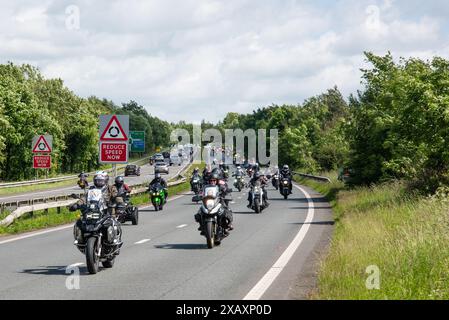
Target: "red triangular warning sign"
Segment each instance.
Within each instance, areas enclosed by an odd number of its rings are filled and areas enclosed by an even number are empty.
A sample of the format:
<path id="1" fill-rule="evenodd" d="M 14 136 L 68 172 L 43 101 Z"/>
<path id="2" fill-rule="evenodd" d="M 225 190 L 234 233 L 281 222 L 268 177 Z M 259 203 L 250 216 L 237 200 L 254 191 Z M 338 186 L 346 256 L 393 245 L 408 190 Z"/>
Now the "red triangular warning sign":
<path id="1" fill-rule="evenodd" d="M 101 141 L 128 141 L 128 138 L 126 134 L 116 116 L 117 115 L 113 115 L 110 120 L 108 124 L 102 134 L 100 138 Z"/>
<path id="2" fill-rule="evenodd" d="M 37 141 L 37 142 L 33 148 L 32 152 L 35 153 L 50 153 L 52 152 L 51 148 L 43 135 L 41 135 Z"/>

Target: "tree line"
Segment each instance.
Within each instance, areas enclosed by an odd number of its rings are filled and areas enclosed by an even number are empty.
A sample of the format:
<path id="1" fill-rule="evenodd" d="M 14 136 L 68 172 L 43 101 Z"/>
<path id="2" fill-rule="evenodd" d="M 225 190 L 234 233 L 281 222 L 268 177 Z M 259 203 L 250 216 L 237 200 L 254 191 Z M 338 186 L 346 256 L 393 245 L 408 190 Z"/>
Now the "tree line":
<path id="1" fill-rule="evenodd" d="M 84 171 L 92 171 L 100 167 L 98 160 L 98 117 L 102 114 L 127 114 L 130 118 L 130 130 L 145 131 L 146 135 L 146 149 L 149 153 L 157 147 L 164 147 L 168 145 L 172 125 L 148 114 L 144 107 L 133 101 L 117 106 L 111 101 L 95 97 L 81 98 L 65 87 L 61 79 L 45 79 L 39 70 L 29 65 L 16 65 L 10 63 L 0 65 L 0 181 L 12 181 L 26 179 L 32 179 L 35 175 L 32 163 L 31 141 L 34 135 L 49 134 L 53 136 L 52 166 L 49 174 L 64 173 L 72 173 Z"/>

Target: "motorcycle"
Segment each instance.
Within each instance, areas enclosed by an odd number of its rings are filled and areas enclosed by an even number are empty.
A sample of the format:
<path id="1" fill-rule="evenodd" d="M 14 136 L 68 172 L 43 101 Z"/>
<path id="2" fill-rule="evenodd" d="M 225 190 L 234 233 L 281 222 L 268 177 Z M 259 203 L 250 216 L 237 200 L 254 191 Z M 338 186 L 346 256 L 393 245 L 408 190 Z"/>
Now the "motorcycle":
<path id="1" fill-rule="evenodd" d="M 279 176 L 278 174 L 274 174 L 272 178 L 272 184 L 275 189 L 278 190 L 279 188 L 280 181 L 279 180 Z"/>
<path id="2" fill-rule="evenodd" d="M 250 169 L 247 169 L 247 173 L 249 178 L 252 178 L 254 171 L 252 168 L 248 168 Z"/>
<path id="3" fill-rule="evenodd" d="M 134 225 L 138 225 L 139 214 L 138 209 L 138 208 L 134 206 L 130 203 L 129 194 L 126 194 L 124 201 L 125 202 L 119 203 L 115 206 L 116 215 L 118 221 L 122 224 L 126 223 L 127 221 L 131 221 L 133 226 Z"/>
<path id="4" fill-rule="evenodd" d="M 198 176 L 193 176 L 191 182 L 191 191 L 194 192 L 195 196 L 192 198 L 192 202 L 194 202 L 198 203 L 201 199 L 200 195 L 201 187 L 201 178 Z"/>
<path id="5" fill-rule="evenodd" d="M 155 211 L 162 211 L 166 201 L 166 196 L 165 191 L 162 185 L 158 184 L 154 184 L 150 189 L 150 195 L 151 201 L 155 209 Z"/>
<path id="6" fill-rule="evenodd" d="M 280 194 L 284 196 L 284 199 L 287 199 L 290 192 L 289 186 L 290 182 L 288 178 L 282 178 L 281 183 L 280 190 Z"/>
<path id="7" fill-rule="evenodd" d="M 209 185 L 204 187 L 203 193 L 202 204 L 196 218 L 199 223 L 201 227 L 202 233 L 206 238 L 208 248 L 211 249 L 216 245 L 220 245 L 222 240 L 226 237 L 225 231 L 220 220 L 223 218 L 225 209 L 221 203 L 220 193 L 218 186 L 213 185 Z"/>
<path id="8" fill-rule="evenodd" d="M 235 177 L 234 185 L 238 190 L 240 193 L 242 189 L 243 189 L 245 185 L 243 176 L 239 175 L 238 175 L 236 176 Z"/>
<path id="9" fill-rule="evenodd" d="M 103 199 L 102 191 L 99 189 L 90 189 L 87 193 L 87 199 L 86 204 L 80 206 L 82 217 L 75 223 L 73 233 L 75 239 L 74 244 L 81 253 L 85 254 L 87 269 L 90 274 L 96 274 L 99 269 L 99 263 L 101 262 L 104 268 L 112 268 L 114 264 L 116 256 L 120 254 L 120 249 L 123 244 L 121 237 L 122 233 L 120 223 L 107 212 L 107 207 Z"/>
<path id="10" fill-rule="evenodd" d="M 251 200 L 251 209 L 255 211 L 257 213 L 261 213 L 266 207 L 266 206 L 263 199 L 263 195 L 264 191 L 262 186 L 260 182 L 258 180 L 255 185 L 251 186 L 250 194 Z"/>

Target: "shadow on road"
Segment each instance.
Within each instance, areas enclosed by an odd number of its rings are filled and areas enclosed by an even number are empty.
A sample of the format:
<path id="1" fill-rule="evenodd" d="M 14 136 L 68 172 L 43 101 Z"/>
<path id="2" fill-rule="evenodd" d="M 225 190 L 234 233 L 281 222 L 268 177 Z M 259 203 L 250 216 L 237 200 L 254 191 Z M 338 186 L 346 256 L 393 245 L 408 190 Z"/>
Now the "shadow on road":
<path id="1" fill-rule="evenodd" d="M 163 244 L 159 245 L 154 245 L 155 248 L 160 249 L 167 249 L 186 250 L 190 250 L 207 249 L 207 248 L 206 244 Z"/>
<path id="2" fill-rule="evenodd" d="M 19 273 L 23 273 L 37 275 L 51 275 L 49 276 L 60 275 L 67 276 L 74 272 L 65 273 L 68 266 L 42 266 L 37 268 L 31 269 L 25 269 L 19 272 Z M 78 267 L 80 271 L 80 275 L 87 274 L 87 267 L 83 266 L 79 266 L 81 267 Z"/>

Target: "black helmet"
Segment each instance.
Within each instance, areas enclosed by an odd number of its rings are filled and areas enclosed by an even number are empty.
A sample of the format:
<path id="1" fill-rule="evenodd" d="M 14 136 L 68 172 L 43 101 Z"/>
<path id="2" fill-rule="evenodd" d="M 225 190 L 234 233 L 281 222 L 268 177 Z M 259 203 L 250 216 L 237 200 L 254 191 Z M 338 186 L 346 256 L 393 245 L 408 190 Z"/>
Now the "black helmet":
<path id="1" fill-rule="evenodd" d="M 94 177 L 93 181 L 95 186 L 98 188 L 101 188 L 105 186 L 106 184 L 106 177 L 104 175 L 100 174 L 96 174 Z"/>
<path id="2" fill-rule="evenodd" d="M 156 173 L 155 176 L 155 180 L 156 178 L 159 182 L 161 179 L 161 174 L 160 173 Z"/>
<path id="3" fill-rule="evenodd" d="M 193 172 L 194 173 L 198 173 L 199 172 L 199 168 L 197 167 L 196 167 Z"/>
<path id="4" fill-rule="evenodd" d="M 121 187 L 124 183 L 124 178 L 121 176 L 117 176 L 115 179 L 115 184 L 119 187 Z"/>
<path id="5" fill-rule="evenodd" d="M 284 165 L 283 168 L 284 172 L 285 171 L 289 170 L 289 166 L 288 165 Z"/>
<path id="6" fill-rule="evenodd" d="M 221 178 L 221 171 L 217 168 L 216 168 L 212 171 L 211 175 L 211 179 L 220 180 Z"/>
<path id="7" fill-rule="evenodd" d="M 256 179 L 259 179 L 262 175 L 258 170 L 254 175 L 255 180 Z"/>

